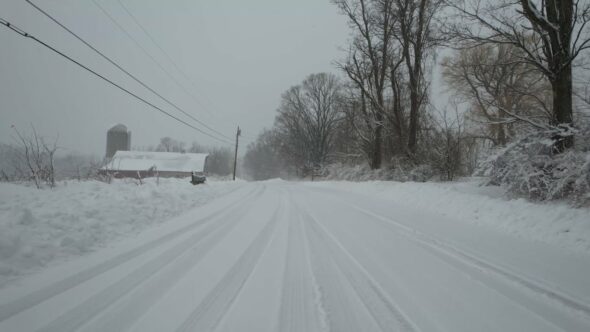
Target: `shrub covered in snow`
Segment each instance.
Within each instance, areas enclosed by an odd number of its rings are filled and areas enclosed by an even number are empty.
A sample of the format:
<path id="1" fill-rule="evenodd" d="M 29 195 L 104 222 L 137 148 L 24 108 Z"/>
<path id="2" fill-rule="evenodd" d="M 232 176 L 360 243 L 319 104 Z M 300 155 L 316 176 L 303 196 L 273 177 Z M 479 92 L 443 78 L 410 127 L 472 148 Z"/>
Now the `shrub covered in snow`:
<path id="1" fill-rule="evenodd" d="M 333 180 L 361 181 L 376 180 L 386 180 L 392 175 L 384 169 L 374 170 L 371 169 L 368 164 L 364 165 L 354 165 L 354 166 L 337 163 L 326 166 L 323 171 L 324 179 Z"/>
<path id="2" fill-rule="evenodd" d="M 590 132 L 587 128 L 569 132 L 579 144 L 575 148 L 561 153 L 555 153 L 553 146 L 554 141 L 550 138 L 555 136 L 555 131 L 539 131 L 528 135 L 500 150 L 483 164 L 478 174 L 490 177 L 489 184 L 505 186 L 511 193 L 538 201 L 565 199 L 578 206 L 590 204 L 590 152 L 586 144 L 590 138 Z"/>
<path id="3" fill-rule="evenodd" d="M 324 179 L 329 180 L 364 181 L 373 181 L 377 180 L 390 181 L 398 181 L 403 182 L 407 181 L 426 182 L 434 177 L 435 171 L 428 165 L 413 165 L 406 160 L 402 159 L 393 159 L 388 167 L 380 169 L 374 170 L 370 168 L 368 164 L 356 165 L 350 165 L 338 163 L 329 165 L 323 169 Z"/>

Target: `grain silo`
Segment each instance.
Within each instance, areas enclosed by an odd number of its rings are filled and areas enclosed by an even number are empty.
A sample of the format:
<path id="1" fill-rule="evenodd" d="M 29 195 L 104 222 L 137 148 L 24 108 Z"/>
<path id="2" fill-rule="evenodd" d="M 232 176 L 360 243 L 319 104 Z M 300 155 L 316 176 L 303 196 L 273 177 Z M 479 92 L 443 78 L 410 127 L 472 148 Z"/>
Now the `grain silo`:
<path id="1" fill-rule="evenodd" d="M 107 131 L 106 158 L 108 159 L 112 158 L 116 151 L 129 151 L 131 143 L 131 133 L 124 124 L 117 124 Z"/>

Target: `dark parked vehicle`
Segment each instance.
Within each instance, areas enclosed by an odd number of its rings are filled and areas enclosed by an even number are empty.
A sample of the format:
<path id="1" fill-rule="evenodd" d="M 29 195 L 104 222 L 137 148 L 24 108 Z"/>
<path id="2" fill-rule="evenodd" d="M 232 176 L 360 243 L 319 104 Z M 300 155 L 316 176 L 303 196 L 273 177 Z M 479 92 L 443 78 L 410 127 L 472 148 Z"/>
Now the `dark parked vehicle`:
<path id="1" fill-rule="evenodd" d="M 205 183 L 206 179 L 206 177 L 203 172 L 192 172 L 191 176 L 191 180 L 190 182 L 194 185 L 201 184 Z"/>

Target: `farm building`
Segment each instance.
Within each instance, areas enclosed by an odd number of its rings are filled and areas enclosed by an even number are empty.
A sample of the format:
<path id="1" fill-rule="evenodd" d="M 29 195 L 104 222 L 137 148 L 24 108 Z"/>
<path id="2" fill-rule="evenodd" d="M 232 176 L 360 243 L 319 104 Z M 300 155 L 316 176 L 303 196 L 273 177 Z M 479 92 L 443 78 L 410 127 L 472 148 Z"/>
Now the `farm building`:
<path id="1" fill-rule="evenodd" d="M 117 178 L 141 178 L 158 176 L 163 177 L 190 177 L 192 172 L 207 173 L 207 162 L 208 154 L 186 153 L 160 152 L 126 151 L 117 151 L 108 164 L 101 169 L 101 174 L 110 174 Z"/>
<path id="2" fill-rule="evenodd" d="M 108 159 L 112 158 L 117 151 L 129 151 L 131 146 L 131 133 L 124 124 L 117 124 L 108 130 L 107 134 L 106 155 L 105 157 Z"/>

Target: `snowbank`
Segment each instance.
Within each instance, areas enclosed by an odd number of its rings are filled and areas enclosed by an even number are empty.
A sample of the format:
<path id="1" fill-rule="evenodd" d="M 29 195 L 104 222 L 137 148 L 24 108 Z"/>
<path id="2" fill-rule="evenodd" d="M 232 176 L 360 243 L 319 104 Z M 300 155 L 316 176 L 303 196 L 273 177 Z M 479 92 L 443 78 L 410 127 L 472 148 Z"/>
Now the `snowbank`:
<path id="1" fill-rule="evenodd" d="M 208 181 L 205 185 L 191 186 L 188 179 L 159 179 L 159 186 L 154 179 L 147 179 L 143 185 L 138 185 L 135 181 L 115 180 L 110 184 L 96 181 L 76 182 L 62 182 L 53 190 L 39 190 L 21 185 L 0 183 L 0 288 L 10 280 L 51 263 L 56 262 L 94 250 L 120 238 L 138 233 L 149 226 L 164 222 L 190 209 L 204 204 L 241 186 L 243 182 Z"/>
<path id="2" fill-rule="evenodd" d="M 378 181 L 356 183 L 348 182 L 322 182 L 312 183 L 308 185 L 338 189 L 367 195 L 381 199 L 394 201 L 398 204 L 451 218 L 495 228 L 522 238 L 535 241 L 540 241 L 579 252 L 590 253 L 590 208 L 573 208 L 567 204 L 554 202 L 543 204 L 529 202 L 524 199 L 507 199 L 503 188 L 491 186 L 481 186 L 481 180 L 474 179 L 463 182 L 441 183 L 392 182 Z"/>

